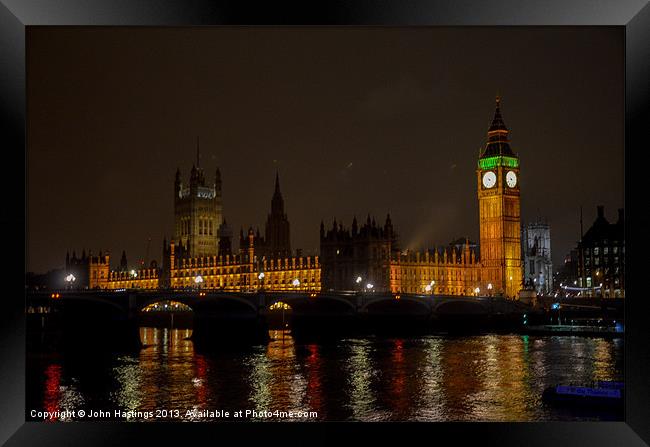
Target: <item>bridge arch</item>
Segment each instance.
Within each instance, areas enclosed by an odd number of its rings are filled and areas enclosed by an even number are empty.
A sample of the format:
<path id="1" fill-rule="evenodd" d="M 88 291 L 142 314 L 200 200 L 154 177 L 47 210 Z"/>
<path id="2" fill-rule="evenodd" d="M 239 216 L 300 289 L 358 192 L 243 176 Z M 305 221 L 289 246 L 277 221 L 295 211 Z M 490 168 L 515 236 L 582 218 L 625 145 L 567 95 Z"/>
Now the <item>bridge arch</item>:
<path id="1" fill-rule="evenodd" d="M 350 314 L 356 311 L 353 297 L 343 297 L 335 295 L 323 294 L 294 294 L 288 293 L 270 297 L 267 301 L 267 307 L 279 302 L 287 303 L 295 312 L 307 312 L 309 313 L 322 311 L 326 313 L 345 314 Z"/>
<path id="2" fill-rule="evenodd" d="M 193 309 L 188 305 L 176 300 L 171 299 L 169 300 L 165 300 L 153 303 L 145 306 L 140 309 L 140 312 L 151 312 L 167 310 L 169 311 L 188 312 L 193 312 Z"/>
<path id="3" fill-rule="evenodd" d="M 163 303 L 167 301 L 172 301 L 180 303 L 188 307 L 195 313 L 207 310 L 229 310 L 246 309 L 255 314 L 257 313 L 257 307 L 250 298 L 240 296 L 231 294 L 211 294 L 207 291 L 206 295 L 202 296 L 198 293 L 183 295 L 173 294 L 153 296 L 138 303 L 138 310 L 141 311 L 147 307 L 159 303 Z"/>

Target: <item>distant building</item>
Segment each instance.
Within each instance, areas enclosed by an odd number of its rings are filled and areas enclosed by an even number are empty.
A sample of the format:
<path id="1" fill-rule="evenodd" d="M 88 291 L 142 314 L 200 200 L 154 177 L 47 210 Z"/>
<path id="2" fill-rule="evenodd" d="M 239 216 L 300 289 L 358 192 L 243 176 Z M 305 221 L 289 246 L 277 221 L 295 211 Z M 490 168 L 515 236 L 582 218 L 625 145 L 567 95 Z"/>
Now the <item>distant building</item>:
<path id="1" fill-rule="evenodd" d="M 581 294 L 584 296 L 625 297 L 625 245 L 624 222 L 624 209 L 619 209 L 616 223 L 609 223 L 605 217 L 603 206 L 597 206 L 597 219 L 586 232 L 577 246 L 578 258 L 578 264 L 577 279 L 579 286 L 585 289 Z"/>
<path id="2" fill-rule="evenodd" d="M 89 266 L 89 256 L 85 255 L 87 254 L 84 248 L 80 257 L 77 257 L 75 249 L 70 256 L 70 252 L 66 253 L 65 266 L 65 277 L 71 274 L 75 277 L 74 286 L 79 287 L 88 287 L 89 283 L 89 274 L 88 270 Z"/>
<path id="3" fill-rule="evenodd" d="M 174 238 L 163 241 L 162 269 L 153 263 L 148 269 L 126 270 L 126 254 L 118 270 L 110 270 L 109 255 L 74 257 L 66 261 L 66 271 L 79 271 L 79 285 L 108 289 L 131 288 L 169 288 L 178 289 L 203 288 L 228 291 L 300 291 L 313 293 L 323 290 L 361 290 L 393 293 L 397 296 L 402 293 L 464 295 L 494 295 L 517 299 L 523 284 L 520 211 L 519 157 L 510 145 L 509 132 L 503 120 L 498 97 L 494 115 L 487 132 L 487 141 L 479 156 L 473 181 L 476 186 L 479 212 L 480 258 L 477 245 L 467 238 L 454 241 L 446 247 L 423 252 L 400 251 L 397 235 L 389 215 L 382 226 L 369 216 L 364 225 L 359 226 L 355 217 L 349 230 L 335 220 L 328 231 L 322 221 L 320 228 L 320 256 L 293 257 L 290 242 L 290 228 L 277 174 L 270 212 L 267 218 L 264 236 L 251 228 L 240 231 L 239 251 L 234 254 L 231 245 L 232 233 L 223 219 L 220 172 L 217 168 L 214 185 L 207 185 L 202 171 L 198 164 L 192 168 L 189 185 L 184 185 L 177 169 L 174 187 Z"/>
<path id="4" fill-rule="evenodd" d="M 572 249 L 565 257 L 562 265 L 557 270 L 554 275 L 555 275 L 554 282 L 555 290 L 565 295 L 577 295 L 578 289 L 578 277 L 579 257 L 577 249 Z M 569 290 L 565 288 L 569 286 Z"/>
<path id="5" fill-rule="evenodd" d="M 94 288 L 108 279 L 110 270 L 109 261 L 110 257 L 108 252 L 104 253 L 100 250 L 98 256 L 95 256 L 89 251 L 87 256 L 86 253 L 84 249 L 80 258 L 77 257 L 74 250 L 72 256 L 66 253 L 65 276 L 73 278 L 67 285 L 73 287 L 90 288 Z"/>
<path id="6" fill-rule="evenodd" d="M 421 294 L 425 293 L 455 295 L 472 295 L 477 294 L 476 289 L 478 288 L 480 294 L 487 295 L 502 293 L 495 290 L 494 285 L 491 281 L 482 282 L 481 274 L 483 270 L 478 258 L 477 245 L 467 238 L 456 240 L 447 245 L 432 249 L 422 253 L 408 250 L 398 254 L 391 262 L 391 287 L 394 292 L 415 293 Z"/>
<path id="7" fill-rule="evenodd" d="M 524 265 L 524 280 L 527 287 L 534 288 L 538 294 L 550 294 L 553 290 L 553 272 L 551 256 L 551 249 L 550 226 L 547 222 L 538 221 L 532 222 L 523 227 L 522 232 L 522 245 Z"/>
<path id="8" fill-rule="evenodd" d="M 344 228 L 342 224 L 334 220 L 331 228 L 326 231 L 323 221 L 320 227 L 320 260 L 323 271 L 322 276 L 322 290 L 360 290 L 367 286 L 371 285 L 373 291 L 391 291 L 391 285 L 390 270 L 391 258 L 399 254 L 397 243 L 397 235 L 394 231 L 389 214 L 383 226 L 376 224 L 375 220 L 368 216 L 365 224 L 359 227 L 355 216 L 350 229 Z"/>
<path id="9" fill-rule="evenodd" d="M 141 267 L 137 269 L 128 270 L 126 266 L 126 252 L 122 253 L 120 264 L 117 270 L 110 270 L 110 253 L 100 251 L 96 257 L 89 251 L 88 256 L 84 250 L 79 258 L 73 250 L 72 256 L 67 253 L 63 279 L 64 287 L 69 287 L 85 289 L 106 288 L 109 283 L 112 288 L 156 288 L 158 284 L 159 271 L 156 260 L 151 261 L 149 268 Z"/>

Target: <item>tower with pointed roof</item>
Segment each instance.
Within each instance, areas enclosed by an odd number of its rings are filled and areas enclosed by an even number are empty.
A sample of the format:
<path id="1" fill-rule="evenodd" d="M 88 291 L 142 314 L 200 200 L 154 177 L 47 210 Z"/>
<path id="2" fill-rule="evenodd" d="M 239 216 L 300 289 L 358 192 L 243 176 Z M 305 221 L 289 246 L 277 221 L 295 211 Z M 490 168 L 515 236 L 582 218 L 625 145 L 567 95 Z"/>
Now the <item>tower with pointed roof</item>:
<path id="1" fill-rule="evenodd" d="M 284 207 L 284 200 L 280 188 L 279 174 L 276 170 L 275 187 L 271 202 L 271 211 L 268 215 L 265 227 L 264 239 L 259 241 L 258 247 L 258 255 L 265 256 L 269 259 L 274 258 L 283 258 L 292 256 L 290 240 L 290 225 Z"/>
<path id="2" fill-rule="evenodd" d="M 516 298 L 522 286 L 521 239 L 519 159 L 510 146 L 509 133 L 501 114 L 501 99 L 497 96 L 494 116 L 487 134 L 487 142 L 478 160 L 477 175 L 477 188 L 479 207 L 479 214 L 482 279 L 483 284 L 491 284 L 496 293 L 501 292 L 507 297 Z"/>
<path id="3" fill-rule="evenodd" d="M 183 184 L 180 170 L 177 169 L 174 185 L 174 236 L 173 241 L 178 248 L 179 253 L 186 257 L 216 256 L 218 252 L 218 231 L 223 221 L 222 193 L 221 188 L 221 174 L 217 167 L 214 184 L 207 184 L 204 172 L 200 164 L 200 155 L 199 142 L 197 138 L 197 145 L 196 164 L 192 166 L 189 180 L 189 184 Z"/>

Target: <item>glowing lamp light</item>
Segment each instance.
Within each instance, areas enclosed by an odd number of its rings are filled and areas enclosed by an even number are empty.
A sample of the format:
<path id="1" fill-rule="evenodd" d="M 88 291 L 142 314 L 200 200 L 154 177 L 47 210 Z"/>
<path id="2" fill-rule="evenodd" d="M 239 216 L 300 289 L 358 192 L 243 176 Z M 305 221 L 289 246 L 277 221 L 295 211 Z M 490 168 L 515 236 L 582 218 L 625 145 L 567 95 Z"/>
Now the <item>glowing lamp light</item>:
<path id="1" fill-rule="evenodd" d="M 366 288 L 369 290 L 373 289 L 374 285 L 370 283 L 368 283 L 367 285 L 366 283 Z"/>
<path id="2" fill-rule="evenodd" d="M 432 288 L 431 285 L 426 285 L 425 287 L 425 291 L 428 292 L 430 292 Z"/>
<path id="3" fill-rule="evenodd" d="M 136 271 L 132 269 L 130 272 L 130 274 L 132 277 L 136 277 L 138 276 Z"/>
<path id="4" fill-rule="evenodd" d="M 357 284 L 362 282 L 362 277 L 360 276 L 358 276 L 355 281 Z"/>
<path id="5" fill-rule="evenodd" d="M 194 279 L 194 280 L 196 284 L 200 284 L 203 283 L 203 279 L 201 275 L 197 275 Z"/>
<path id="6" fill-rule="evenodd" d="M 492 290 L 493 286 L 492 283 L 490 283 L 487 285 L 487 289 L 489 290 Z"/>
<path id="7" fill-rule="evenodd" d="M 258 279 L 260 279 L 260 280 L 264 278 L 265 276 L 264 272 L 260 272 L 259 276 L 258 274 Z"/>
<path id="8" fill-rule="evenodd" d="M 70 274 L 65 277 L 65 281 L 69 283 L 73 282 L 77 279 L 76 278 L 73 274 Z"/>
<path id="9" fill-rule="evenodd" d="M 298 286 L 300 285 L 300 281 L 298 279 L 294 279 L 292 282 L 293 287 L 294 286 Z"/>
<path id="10" fill-rule="evenodd" d="M 476 294 L 480 293 L 480 288 L 478 287 L 477 286 L 474 290 L 474 291 Z"/>

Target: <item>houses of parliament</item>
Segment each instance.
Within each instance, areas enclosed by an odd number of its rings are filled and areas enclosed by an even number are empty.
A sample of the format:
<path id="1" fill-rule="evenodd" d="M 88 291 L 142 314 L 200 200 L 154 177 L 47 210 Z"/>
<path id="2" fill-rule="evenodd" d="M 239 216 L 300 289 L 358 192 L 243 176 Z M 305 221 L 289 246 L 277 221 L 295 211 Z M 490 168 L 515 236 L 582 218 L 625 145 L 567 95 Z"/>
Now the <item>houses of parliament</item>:
<path id="1" fill-rule="evenodd" d="M 508 130 L 501 115 L 500 100 L 497 96 L 494 117 L 487 133 L 487 141 L 478 159 L 475 180 L 479 210 L 480 241 L 478 248 L 467 240 L 422 252 L 402 250 L 390 214 L 381 223 L 369 216 L 361 223 L 355 218 L 349 228 L 334 220 L 331 224 L 320 223 L 320 256 L 294 256 L 290 243 L 290 228 L 277 172 L 270 208 L 263 235 L 251 228 L 239 232 L 238 251 L 233 248 L 233 233 L 224 217 L 220 170 L 216 169 L 213 182 L 209 184 L 199 162 L 191 168 L 188 184 L 183 182 L 181 172 L 177 170 L 174 183 L 174 235 L 170 241 L 163 241 L 161 266 L 154 262 L 137 270 L 129 270 L 124 252 L 117 269 L 111 269 L 109 253 L 66 256 L 66 272 L 74 274 L 79 286 L 104 289 L 138 288 L 209 289 L 237 292 L 265 290 L 272 291 L 362 291 L 401 293 L 459 295 L 489 294 L 517 298 L 522 285 L 519 171 L 519 158 L 509 145 Z"/>

